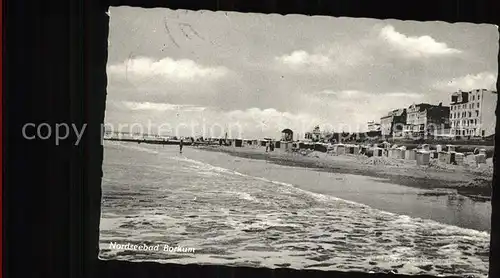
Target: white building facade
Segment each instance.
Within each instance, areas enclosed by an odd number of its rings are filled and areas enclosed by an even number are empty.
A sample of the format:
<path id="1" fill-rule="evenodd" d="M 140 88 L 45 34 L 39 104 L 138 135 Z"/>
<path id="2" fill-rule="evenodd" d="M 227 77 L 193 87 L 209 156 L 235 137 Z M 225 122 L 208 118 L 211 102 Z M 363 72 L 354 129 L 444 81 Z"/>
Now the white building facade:
<path id="1" fill-rule="evenodd" d="M 450 122 L 451 126 L 450 130 L 450 134 L 456 136 L 479 137 L 485 137 L 493 135 L 495 133 L 496 121 L 495 111 L 498 98 L 498 92 L 484 89 L 477 89 L 469 92 L 465 92 L 459 91 L 452 94 L 450 108 Z"/>

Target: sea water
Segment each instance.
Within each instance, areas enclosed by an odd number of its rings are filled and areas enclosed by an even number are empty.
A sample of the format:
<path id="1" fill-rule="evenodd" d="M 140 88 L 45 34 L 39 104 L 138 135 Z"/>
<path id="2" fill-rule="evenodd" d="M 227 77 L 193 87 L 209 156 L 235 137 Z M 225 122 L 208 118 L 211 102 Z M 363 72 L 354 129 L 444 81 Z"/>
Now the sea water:
<path id="1" fill-rule="evenodd" d="M 489 233 L 441 223 L 430 219 L 418 218 L 377 209 L 367 205 L 299 188 L 291 182 L 278 181 L 261 175 L 252 175 L 251 170 L 243 172 L 215 165 L 221 154 L 185 148 L 182 155 L 175 146 L 160 146 L 114 142 L 105 142 L 102 212 L 100 242 L 100 258 L 105 259 L 181 263 L 218 264 L 243 266 L 286 267 L 302 269 L 345 270 L 383 272 L 395 270 L 399 273 L 410 274 L 425 273 L 435 275 L 471 275 L 486 277 L 488 267 Z M 121 249 L 112 248 L 113 244 L 128 244 L 146 246 L 162 246 L 156 251 Z M 191 248 L 195 252 L 167 252 L 164 246 Z"/>

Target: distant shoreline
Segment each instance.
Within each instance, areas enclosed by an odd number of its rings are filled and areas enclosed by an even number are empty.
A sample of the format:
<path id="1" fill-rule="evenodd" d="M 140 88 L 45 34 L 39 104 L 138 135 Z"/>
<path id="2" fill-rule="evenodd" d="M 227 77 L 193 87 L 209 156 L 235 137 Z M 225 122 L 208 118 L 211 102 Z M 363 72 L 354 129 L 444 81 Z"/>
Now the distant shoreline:
<path id="1" fill-rule="evenodd" d="M 325 153 L 318 153 L 317 157 L 305 156 L 295 153 L 291 153 L 278 149 L 273 152 L 266 153 L 263 147 L 240 147 L 197 144 L 192 145 L 189 140 L 184 146 L 193 146 L 203 150 L 228 153 L 233 156 L 252 159 L 265 160 L 279 165 L 308 168 L 312 168 L 316 170 L 381 178 L 388 182 L 423 189 L 448 189 L 455 190 L 459 194 L 481 201 L 487 201 L 491 199 L 491 186 L 493 174 L 483 169 L 491 166 L 485 165 L 479 169 L 474 169 L 469 167 L 446 165 L 449 167 L 431 167 L 419 166 L 408 161 L 393 160 L 395 165 L 374 165 L 365 162 L 370 158 L 363 156 L 354 156 L 350 155 L 338 156 L 329 155 Z M 146 144 L 179 145 L 179 140 L 168 140 L 127 139 L 107 138 L 104 140 L 142 143 Z M 493 146 L 487 150 L 492 153 Z"/>
<path id="2" fill-rule="evenodd" d="M 447 189 L 456 190 L 457 193 L 479 201 L 488 201 L 491 197 L 491 188 L 492 176 L 488 171 L 484 171 L 486 166 L 481 169 L 459 168 L 463 166 L 451 166 L 447 168 L 418 166 L 410 161 L 395 160 L 395 165 L 384 165 L 373 163 L 367 163 L 376 158 L 369 158 L 365 156 L 356 156 L 350 155 L 338 156 L 315 152 L 311 155 L 306 156 L 296 153 L 291 153 L 280 150 L 266 153 L 263 148 L 206 146 L 200 146 L 199 148 L 207 151 L 220 152 L 226 153 L 233 156 L 252 159 L 265 160 L 279 165 L 308 168 L 312 168 L 319 171 L 324 171 L 347 174 L 352 174 L 386 179 L 387 182 L 424 189 Z M 386 160 L 390 163 L 390 159 L 383 158 Z"/>

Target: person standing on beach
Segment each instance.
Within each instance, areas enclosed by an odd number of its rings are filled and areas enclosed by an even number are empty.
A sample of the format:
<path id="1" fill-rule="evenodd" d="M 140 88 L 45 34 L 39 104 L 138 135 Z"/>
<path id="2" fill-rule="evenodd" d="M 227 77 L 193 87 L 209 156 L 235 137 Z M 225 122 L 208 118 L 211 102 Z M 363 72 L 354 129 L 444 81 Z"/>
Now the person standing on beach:
<path id="1" fill-rule="evenodd" d="M 183 139 L 181 139 L 179 143 L 180 152 L 182 155 L 183 143 Z"/>

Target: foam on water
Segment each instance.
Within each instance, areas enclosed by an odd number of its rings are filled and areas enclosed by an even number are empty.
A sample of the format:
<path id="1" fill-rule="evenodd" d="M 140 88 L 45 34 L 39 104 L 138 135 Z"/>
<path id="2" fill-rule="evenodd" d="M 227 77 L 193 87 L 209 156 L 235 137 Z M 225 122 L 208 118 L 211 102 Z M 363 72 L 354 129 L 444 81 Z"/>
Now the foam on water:
<path id="1" fill-rule="evenodd" d="M 490 233 L 483 231 L 478 231 L 471 229 L 467 229 L 450 225 L 443 224 L 432 220 L 413 217 L 405 215 L 400 215 L 393 213 L 376 209 L 364 204 L 339 198 L 334 196 L 317 193 L 312 192 L 298 188 L 292 184 L 270 180 L 266 178 L 247 175 L 236 171 L 216 166 L 200 161 L 183 157 L 170 157 L 175 160 L 179 160 L 196 164 L 199 168 L 206 171 L 240 176 L 271 183 L 276 185 L 290 187 L 294 190 L 311 196 L 320 201 L 327 202 L 341 202 L 355 206 L 361 209 L 368 209 L 380 214 L 392 216 L 396 216 L 396 219 L 391 223 L 395 225 L 403 225 L 409 228 L 416 228 L 417 223 L 428 225 L 431 228 L 435 229 L 435 235 L 446 235 L 450 236 L 459 231 L 464 232 L 473 236 L 489 237 Z"/>
<path id="2" fill-rule="evenodd" d="M 159 170 L 157 165 L 144 166 L 142 170 L 159 182 L 143 181 L 134 198 L 124 197 L 118 185 L 109 186 L 110 181 L 103 180 L 104 205 L 101 227 L 101 258 L 184 263 L 207 263 L 262 266 L 274 268 L 285 265 L 294 268 L 309 268 L 384 272 L 395 269 L 404 274 L 465 275 L 487 276 L 489 233 L 455 227 L 430 220 L 415 218 L 374 209 L 366 205 L 300 189 L 291 184 L 245 174 L 182 156 L 171 155 L 164 157 L 165 164 Z M 109 250 L 109 243 L 113 241 L 153 242 L 175 244 L 200 249 L 194 254 L 142 254 Z M 127 177 L 120 176 L 120 180 L 112 182 L 129 189 Z M 130 164 L 130 170 L 124 172 L 130 175 L 134 174 L 134 166 Z M 105 172 L 112 172 L 113 168 L 105 168 Z M 136 151 L 148 152 L 135 147 Z"/>

